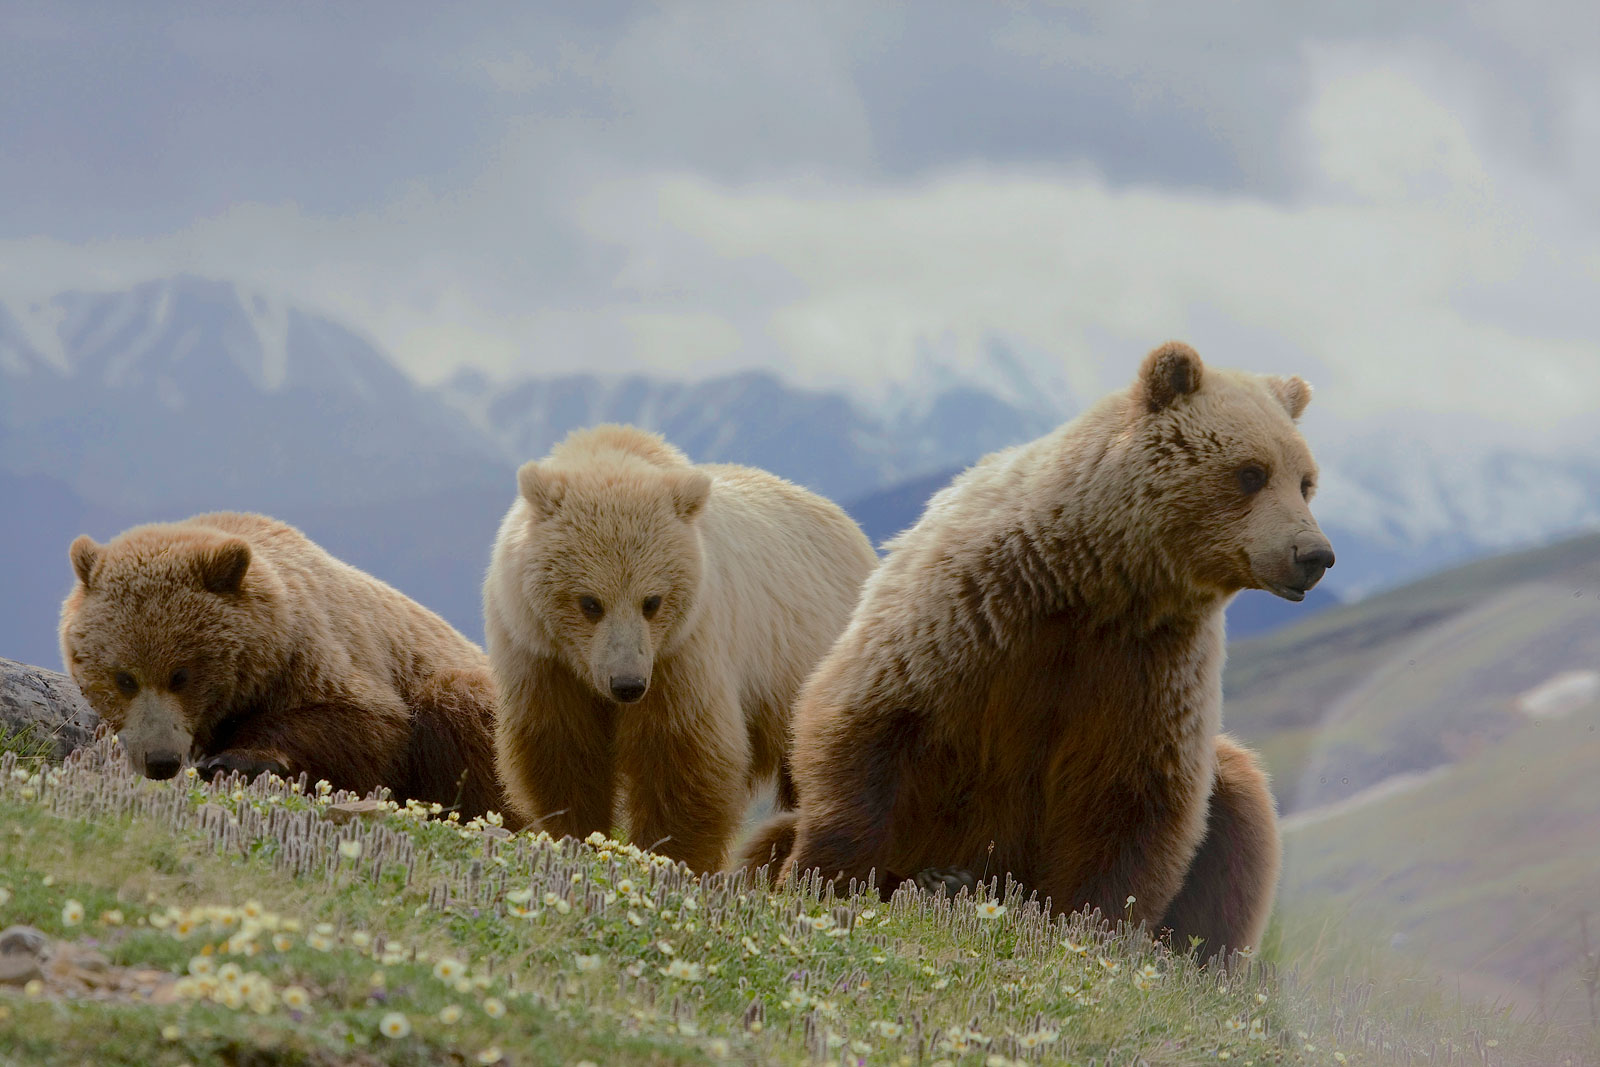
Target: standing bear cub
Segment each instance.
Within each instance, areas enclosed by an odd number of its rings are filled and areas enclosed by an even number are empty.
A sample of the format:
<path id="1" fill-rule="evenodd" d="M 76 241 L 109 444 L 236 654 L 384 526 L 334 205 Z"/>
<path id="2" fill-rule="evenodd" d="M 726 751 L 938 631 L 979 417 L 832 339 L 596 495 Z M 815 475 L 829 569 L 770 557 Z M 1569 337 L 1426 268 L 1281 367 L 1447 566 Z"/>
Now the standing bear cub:
<path id="1" fill-rule="evenodd" d="M 69 548 L 77 584 L 63 605 L 60 633 L 64 664 L 96 712 L 113 728 L 134 767 L 149 778 L 172 778 L 189 757 L 207 777 L 217 772 L 300 774 L 361 794 L 385 785 L 400 799 L 418 799 L 457 808 L 466 817 L 505 808 L 494 769 L 492 683 L 485 654 L 437 616 L 382 582 L 336 559 L 287 524 L 258 515 L 219 513 L 132 528 L 103 546 L 82 535 Z"/>
<path id="2" fill-rule="evenodd" d="M 1221 733 L 1224 607 L 1236 592 L 1255 587 L 1298 602 L 1335 560 L 1309 509 L 1317 468 L 1295 425 L 1311 394 L 1304 381 L 1207 368 L 1191 348 L 1172 342 L 1148 354 L 1134 383 L 1040 440 L 987 457 L 931 500 L 921 520 L 892 544 L 844 634 L 810 678 L 796 706 L 794 774 L 800 806 L 765 826 L 744 854 L 747 865 L 788 857 L 782 875 L 819 869 L 824 877 L 862 879 L 876 868 L 882 888 L 912 877 L 925 886 L 968 873 L 1009 874 L 1058 908 L 1097 907 L 1170 927 L 1178 944 L 1199 935 L 1211 952 L 1260 943 L 1279 875 L 1279 843 L 1273 801 L 1253 756 Z"/>
<path id="3" fill-rule="evenodd" d="M 523 465 L 518 475 L 520 494 L 501 525 L 485 585 L 486 635 L 501 709 L 497 734 L 499 767 L 515 810 L 559 837 L 611 830 L 620 786 L 630 839 L 705 872 L 720 867 L 756 784 L 778 774 L 780 804 L 791 802 L 786 754 L 791 706 L 803 680 L 844 627 L 876 555 L 857 525 L 838 506 L 766 472 L 733 465 L 694 465 L 658 436 L 632 427 L 604 426 L 574 432 L 545 459 Z"/>

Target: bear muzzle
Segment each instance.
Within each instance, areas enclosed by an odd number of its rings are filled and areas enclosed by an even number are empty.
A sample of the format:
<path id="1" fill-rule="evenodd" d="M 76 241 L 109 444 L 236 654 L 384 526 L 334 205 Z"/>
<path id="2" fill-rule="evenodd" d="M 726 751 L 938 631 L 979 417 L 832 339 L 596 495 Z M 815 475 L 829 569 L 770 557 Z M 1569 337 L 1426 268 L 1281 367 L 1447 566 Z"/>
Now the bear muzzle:
<path id="1" fill-rule="evenodd" d="M 192 747 L 193 737 L 184 722 L 181 706 L 173 696 L 146 691 L 141 693 L 130 703 L 118 735 L 119 741 L 134 769 L 148 778 L 163 780 L 173 778 L 181 768 L 184 757 Z"/>

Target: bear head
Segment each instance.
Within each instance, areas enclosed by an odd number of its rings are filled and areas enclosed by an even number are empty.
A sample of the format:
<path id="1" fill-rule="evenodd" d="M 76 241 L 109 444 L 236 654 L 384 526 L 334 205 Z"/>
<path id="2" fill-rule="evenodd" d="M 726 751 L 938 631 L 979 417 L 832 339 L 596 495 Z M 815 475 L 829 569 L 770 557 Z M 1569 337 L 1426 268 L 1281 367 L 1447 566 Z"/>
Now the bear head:
<path id="1" fill-rule="evenodd" d="M 702 550 L 698 523 L 711 491 L 711 478 L 689 466 L 664 467 L 627 453 L 614 452 L 577 464 L 555 459 L 527 463 L 518 472 L 519 491 L 527 509 L 513 565 L 524 604 L 555 655 L 605 699 L 625 704 L 639 701 L 648 692 L 657 658 L 670 650 L 692 619 L 702 572 Z"/>
<path id="2" fill-rule="evenodd" d="M 1278 377 L 1205 367 L 1193 348 L 1173 341 L 1152 351 L 1143 362 L 1129 402 L 1139 500 L 1133 504 L 1139 520 L 1160 531 L 1159 542 L 1170 569 L 1197 587 L 1227 594 L 1250 588 L 1267 590 L 1286 599 L 1300 602 L 1334 562 L 1334 552 L 1309 509 L 1317 481 L 1317 465 L 1295 424 L 1311 398 L 1310 386 L 1299 377 Z"/>
<path id="3" fill-rule="evenodd" d="M 245 540 L 218 530 L 179 524 L 132 528 L 102 546 L 85 534 L 73 542 L 68 553 L 78 581 L 63 606 L 60 634 L 64 665 L 95 712 L 115 731 L 134 768 L 151 779 L 174 777 L 186 756 L 202 751 L 217 720 L 235 704 L 247 663 L 260 661 L 262 635 L 276 632 L 271 605 L 271 576 Z"/>

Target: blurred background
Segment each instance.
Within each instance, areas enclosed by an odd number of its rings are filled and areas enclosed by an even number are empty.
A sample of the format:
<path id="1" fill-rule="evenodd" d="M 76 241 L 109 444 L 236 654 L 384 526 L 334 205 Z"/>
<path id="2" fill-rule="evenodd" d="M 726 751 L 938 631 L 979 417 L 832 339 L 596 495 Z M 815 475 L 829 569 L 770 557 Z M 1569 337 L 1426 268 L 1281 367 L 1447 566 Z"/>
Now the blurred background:
<path id="1" fill-rule="evenodd" d="M 840 500 L 878 542 L 914 521 L 928 495 L 986 451 L 1035 437 L 1129 380 L 1149 347 L 1181 337 L 1214 363 L 1307 377 L 1317 390 L 1302 426 L 1324 469 L 1315 508 L 1340 562 L 1305 605 L 1247 593 L 1231 607 L 1227 725 L 1267 754 L 1286 823 L 1282 952 L 1329 951 L 1330 931 L 1379 944 L 1461 995 L 1509 998 L 1529 1013 L 1587 1020 L 1595 991 L 1580 980 L 1600 949 L 1600 371 L 1600 67 L 1588 5 L 753 3 L 539 5 L 6 3 L 0 18 L 0 656 L 58 667 L 54 630 L 72 537 L 221 507 L 266 511 L 481 636 L 479 583 L 516 468 L 575 427 L 610 419 L 658 428 L 696 459 L 757 463 Z"/>

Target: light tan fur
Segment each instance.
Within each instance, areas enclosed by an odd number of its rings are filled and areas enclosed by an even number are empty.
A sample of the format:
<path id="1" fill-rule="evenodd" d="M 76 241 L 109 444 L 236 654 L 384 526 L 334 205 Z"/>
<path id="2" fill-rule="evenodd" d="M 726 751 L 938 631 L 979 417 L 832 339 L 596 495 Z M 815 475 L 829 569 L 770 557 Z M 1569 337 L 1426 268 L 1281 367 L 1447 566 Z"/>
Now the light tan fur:
<path id="1" fill-rule="evenodd" d="M 500 700 L 497 746 L 501 774 L 515 809 L 559 836 L 611 830 L 620 791 L 630 839 L 704 871 L 718 868 L 756 785 L 777 774 L 786 799 L 789 710 L 804 678 L 843 628 L 876 558 L 860 528 L 834 504 L 764 471 L 732 465 L 695 465 L 660 437 L 632 427 L 603 426 L 574 432 L 547 457 L 519 471 L 519 495 L 501 525 L 485 585 L 486 635 Z"/>
<path id="2" fill-rule="evenodd" d="M 1173 906 L 1186 931 L 1233 947 L 1259 940 L 1277 879 L 1276 820 L 1253 763 L 1220 735 L 1224 606 L 1242 588 L 1267 588 L 1298 600 L 1333 559 L 1307 505 L 1315 479 L 1315 463 L 1293 423 L 1310 396 L 1306 383 L 1204 367 L 1192 349 L 1174 342 L 1149 354 L 1135 383 L 1039 440 L 987 457 L 933 498 L 920 522 L 890 545 L 845 633 L 810 678 L 796 705 L 794 760 L 800 813 L 780 816 L 756 835 L 747 863 L 787 856 L 784 874 L 819 868 L 826 877 L 863 879 L 875 869 L 881 887 L 941 866 L 1013 876 L 1061 909 L 1091 904 L 1118 915 L 1131 894 L 1134 920 L 1161 921 Z M 1227 815 L 1244 824 L 1218 831 L 1218 855 L 1195 873 L 1226 870 L 1232 883 L 1182 889 L 1207 829 L 1208 806 L 1225 797 Z"/>
<path id="3" fill-rule="evenodd" d="M 93 708 L 116 731 L 136 768 L 151 776 L 170 777 L 186 757 L 205 771 L 300 773 L 361 794 L 385 785 L 397 796 L 459 806 L 464 817 L 504 808 L 494 769 L 492 683 L 485 654 L 437 616 L 391 587 L 332 556 L 289 525 L 259 515 L 217 513 L 130 529 L 102 546 L 83 535 L 69 549 L 78 582 L 63 605 L 60 634 L 64 663 Z"/>

